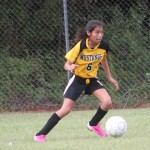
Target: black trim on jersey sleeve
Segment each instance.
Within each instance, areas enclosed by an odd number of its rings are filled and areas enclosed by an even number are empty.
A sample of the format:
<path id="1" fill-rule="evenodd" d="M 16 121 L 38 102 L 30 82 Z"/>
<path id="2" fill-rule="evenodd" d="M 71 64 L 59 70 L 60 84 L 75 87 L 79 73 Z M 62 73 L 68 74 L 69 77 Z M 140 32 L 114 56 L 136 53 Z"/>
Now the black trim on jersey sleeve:
<path id="1" fill-rule="evenodd" d="M 105 49 L 107 54 L 109 52 L 111 51 L 111 50 L 108 43 L 103 40 L 102 40 L 99 46 L 99 48 Z"/>

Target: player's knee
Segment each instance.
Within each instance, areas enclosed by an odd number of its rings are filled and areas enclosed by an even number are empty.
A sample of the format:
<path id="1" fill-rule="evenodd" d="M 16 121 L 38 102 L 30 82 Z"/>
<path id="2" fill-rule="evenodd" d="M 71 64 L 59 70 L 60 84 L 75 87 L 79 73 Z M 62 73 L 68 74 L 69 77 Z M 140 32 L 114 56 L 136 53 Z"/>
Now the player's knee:
<path id="1" fill-rule="evenodd" d="M 65 114 L 67 115 L 68 114 L 73 110 L 69 108 L 65 110 Z"/>
<path id="2" fill-rule="evenodd" d="M 107 110 L 112 106 L 112 103 L 111 98 L 107 98 L 103 103 L 103 107 Z"/>
<path id="3" fill-rule="evenodd" d="M 112 103 L 111 99 L 108 99 L 106 102 L 107 109 L 108 107 L 109 109 L 112 105 Z"/>
<path id="4" fill-rule="evenodd" d="M 57 111 L 58 116 L 61 118 L 62 118 L 71 112 L 71 109 L 69 108 L 61 108 L 61 109 Z"/>
<path id="5" fill-rule="evenodd" d="M 69 114 L 72 110 L 71 108 L 66 108 L 62 110 L 63 116 L 65 116 Z"/>

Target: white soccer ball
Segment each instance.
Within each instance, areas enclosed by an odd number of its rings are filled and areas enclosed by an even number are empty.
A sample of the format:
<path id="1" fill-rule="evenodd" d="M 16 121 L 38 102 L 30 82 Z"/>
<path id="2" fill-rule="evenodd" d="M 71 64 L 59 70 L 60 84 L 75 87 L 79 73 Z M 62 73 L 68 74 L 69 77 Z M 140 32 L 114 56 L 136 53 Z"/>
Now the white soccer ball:
<path id="1" fill-rule="evenodd" d="M 120 137 L 126 132 L 127 128 L 127 123 L 125 119 L 119 116 L 114 116 L 110 118 L 109 118 L 106 123 L 105 129 L 106 129 L 107 134 L 113 137 Z"/>

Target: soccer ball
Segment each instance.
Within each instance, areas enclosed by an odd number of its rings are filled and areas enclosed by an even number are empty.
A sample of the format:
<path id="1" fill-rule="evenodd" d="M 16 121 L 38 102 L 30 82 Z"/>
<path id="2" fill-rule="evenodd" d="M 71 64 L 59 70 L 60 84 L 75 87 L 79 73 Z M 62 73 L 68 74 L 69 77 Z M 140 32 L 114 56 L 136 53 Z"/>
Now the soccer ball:
<path id="1" fill-rule="evenodd" d="M 126 132 L 127 128 L 127 124 L 125 120 L 126 119 L 121 118 L 123 117 L 118 116 L 114 116 L 110 118 L 109 118 L 106 123 L 105 129 L 106 129 L 107 134 L 113 137 L 120 137 Z"/>

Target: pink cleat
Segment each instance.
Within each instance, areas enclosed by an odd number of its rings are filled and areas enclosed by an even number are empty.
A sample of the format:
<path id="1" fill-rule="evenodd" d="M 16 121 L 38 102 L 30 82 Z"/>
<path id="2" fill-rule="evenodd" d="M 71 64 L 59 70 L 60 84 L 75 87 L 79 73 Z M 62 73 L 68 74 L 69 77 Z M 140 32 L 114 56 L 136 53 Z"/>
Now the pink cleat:
<path id="1" fill-rule="evenodd" d="M 87 127 L 88 129 L 95 132 L 98 136 L 105 137 L 107 136 L 106 132 L 101 128 L 99 124 L 98 124 L 95 126 L 90 126 L 88 122 Z"/>
<path id="2" fill-rule="evenodd" d="M 34 140 L 37 142 L 45 142 L 46 140 L 46 135 L 34 135 Z"/>

